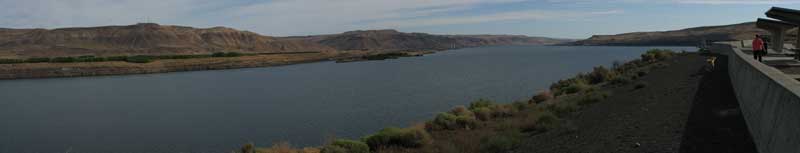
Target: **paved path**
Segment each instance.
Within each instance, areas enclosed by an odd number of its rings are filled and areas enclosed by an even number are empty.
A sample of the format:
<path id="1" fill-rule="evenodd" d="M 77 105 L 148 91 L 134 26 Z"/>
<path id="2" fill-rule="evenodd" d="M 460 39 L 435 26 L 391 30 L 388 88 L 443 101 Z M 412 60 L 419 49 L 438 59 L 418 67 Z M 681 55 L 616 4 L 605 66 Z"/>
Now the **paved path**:
<path id="1" fill-rule="evenodd" d="M 680 153 L 709 153 L 713 152 L 726 153 L 755 153 L 756 149 L 738 105 L 736 97 L 727 72 L 727 57 L 720 56 L 718 62 L 721 66 L 711 73 L 706 74 L 702 79 L 698 87 L 699 88 L 694 100 L 689 118 L 683 136 Z"/>

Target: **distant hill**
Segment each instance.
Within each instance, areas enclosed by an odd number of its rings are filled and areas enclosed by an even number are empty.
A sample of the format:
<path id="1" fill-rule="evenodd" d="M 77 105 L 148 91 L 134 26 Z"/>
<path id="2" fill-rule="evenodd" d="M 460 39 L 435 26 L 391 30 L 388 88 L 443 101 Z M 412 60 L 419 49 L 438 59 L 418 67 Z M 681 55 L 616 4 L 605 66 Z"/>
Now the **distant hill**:
<path id="1" fill-rule="evenodd" d="M 330 50 L 331 48 L 316 44 L 299 41 L 283 40 L 246 31 L 239 31 L 231 28 L 219 27 L 205 29 L 177 26 L 167 26 L 149 23 L 124 26 L 112 26 L 81 28 L 68 28 L 48 30 L 44 29 L 0 29 L 0 56 L 22 56 L 26 57 L 41 56 L 110 55 L 143 54 L 151 55 L 166 54 L 202 54 L 226 51 L 249 52 L 284 52 L 307 51 Z"/>
<path id="2" fill-rule="evenodd" d="M 421 33 L 405 33 L 394 30 L 383 30 L 353 31 L 340 34 L 294 37 L 274 37 L 260 35 L 256 33 L 223 27 L 205 28 L 207 29 L 180 26 L 162 25 L 151 23 L 144 23 L 132 25 L 77 28 L 45 29 L 12 29 L 0 28 L 0 57 L 43 57 L 92 55 L 99 56 L 130 55 L 198 54 L 207 54 L 215 52 L 233 52 L 256 53 L 320 51 L 343 50 L 375 50 L 382 51 L 405 50 L 423 50 L 444 49 L 496 45 L 538 45 L 562 43 L 570 40 L 555 39 L 536 37 L 501 35 L 436 35 Z"/>
<path id="3" fill-rule="evenodd" d="M 618 45 L 641 46 L 653 46 L 657 45 L 672 46 L 697 46 L 702 40 L 713 41 L 722 41 L 741 40 L 752 39 L 755 34 L 768 34 L 767 31 L 756 28 L 755 22 L 748 22 L 739 24 L 716 26 L 709 26 L 692 28 L 670 31 L 648 32 L 637 32 L 612 35 L 595 35 L 587 39 L 573 42 L 565 43 L 562 45 Z"/>
<path id="4" fill-rule="evenodd" d="M 394 30 L 366 30 L 364 31 L 352 31 L 339 34 L 310 36 L 302 37 L 287 37 L 287 39 L 298 40 L 303 40 L 307 42 L 316 43 L 340 50 L 403 50 L 426 49 L 445 49 L 482 46 L 503 45 L 549 45 L 567 42 L 574 40 L 537 37 L 532 37 L 517 35 L 438 35 L 422 33 L 405 33 Z"/>

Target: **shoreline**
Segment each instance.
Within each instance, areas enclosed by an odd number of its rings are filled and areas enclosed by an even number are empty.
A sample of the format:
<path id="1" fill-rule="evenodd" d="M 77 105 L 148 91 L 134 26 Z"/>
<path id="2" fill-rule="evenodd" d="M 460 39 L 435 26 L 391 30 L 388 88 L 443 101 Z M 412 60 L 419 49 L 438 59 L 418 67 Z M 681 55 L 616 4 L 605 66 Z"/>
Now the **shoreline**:
<path id="1" fill-rule="evenodd" d="M 391 52 L 384 53 L 377 51 L 330 51 L 328 52 L 298 53 L 290 54 L 261 54 L 249 56 L 231 57 L 194 58 L 190 59 L 166 59 L 156 60 L 146 63 L 135 63 L 120 61 L 90 62 L 68 63 L 29 63 L 7 64 L 0 64 L 0 80 L 38 79 L 55 78 L 84 77 L 99 76 L 114 76 L 125 75 L 148 74 L 177 72 L 198 71 L 249 68 L 281 66 L 299 64 L 329 61 L 337 61 L 349 59 L 356 59 L 364 57 L 386 54 L 390 54 Z M 412 51 L 405 54 L 428 54 L 438 52 L 438 51 Z"/>
<path id="2" fill-rule="evenodd" d="M 147 63 L 134 63 L 119 61 L 95 62 L 71 63 L 32 63 L 10 64 L 0 64 L 0 80 L 37 79 L 78 77 L 107 76 L 147 74 L 177 72 L 214 70 L 263 67 L 279 66 L 326 61 L 335 59 L 364 54 L 364 52 L 321 52 L 319 53 L 293 54 L 274 54 L 234 57 L 222 57 L 187 59 L 173 59 L 157 60 Z"/>
<path id="3" fill-rule="evenodd" d="M 287 142 L 276 143 L 271 146 L 257 146 L 251 143 L 243 145 L 242 152 L 256 152 L 267 153 L 285 151 L 304 153 L 335 152 L 375 152 L 379 153 L 400 152 L 593 152 L 643 152 L 663 150 L 683 150 L 700 147 L 708 149 L 707 144 L 702 144 L 703 139 L 727 140 L 722 144 L 744 144 L 740 149 L 747 150 L 749 140 L 744 136 L 729 136 L 707 137 L 691 132 L 706 129 L 723 131 L 732 127 L 707 124 L 698 125 L 693 123 L 715 120 L 696 115 L 697 111 L 714 112 L 708 108 L 699 109 L 694 106 L 719 107 L 729 104 L 706 104 L 702 101 L 724 97 L 729 97 L 730 93 L 720 93 L 716 95 L 706 95 L 701 89 L 712 87 L 721 92 L 731 90 L 719 85 L 706 86 L 709 81 L 725 84 L 724 75 L 712 75 L 711 73 L 725 74 L 723 66 L 711 72 L 704 72 L 704 58 L 702 54 L 654 50 L 642 55 L 642 58 L 617 65 L 609 69 L 599 66 L 589 73 L 579 75 L 559 81 L 550 86 L 550 90 L 539 93 L 526 102 L 518 101 L 507 103 L 481 99 L 464 106 L 456 106 L 453 110 L 442 112 L 432 119 L 405 127 L 388 127 L 375 133 L 354 139 L 342 138 L 333 138 L 321 146 L 294 148 Z M 746 130 L 743 120 L 732 120 L 723 123 L 733 125 L 736 130 Z M 607 143 L 595 144 L 586 144 L 603 138 Z M 740 115 L 729 117 L 742 119 Z"/>

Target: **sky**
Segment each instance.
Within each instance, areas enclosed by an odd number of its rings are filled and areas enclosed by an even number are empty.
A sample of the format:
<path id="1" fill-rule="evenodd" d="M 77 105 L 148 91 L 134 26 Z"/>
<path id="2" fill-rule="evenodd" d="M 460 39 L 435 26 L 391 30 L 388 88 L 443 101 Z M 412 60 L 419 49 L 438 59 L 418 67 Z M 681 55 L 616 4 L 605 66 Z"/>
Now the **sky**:
<path id="1" fill-rule="evenodd" d="M 112 25 L 127 25 L 148 22 L 170 25 L 180 25 L 204 28 L 222 26 L 273 36 L 295 36 L 339 33 L 352 30 L 395 29 L 405 32 L 421 32 L 437 34 L 511 34 L 580 39 L 602 34 L 614 34 L 630 32 L 674 30 L 699 26 L 722 25 L 754 21 L 772 6 L 800 9 L 800 0 L 224 0 L 4 0 L 0 0 L 0 28 L 43 28 L 84 27 Z"/>

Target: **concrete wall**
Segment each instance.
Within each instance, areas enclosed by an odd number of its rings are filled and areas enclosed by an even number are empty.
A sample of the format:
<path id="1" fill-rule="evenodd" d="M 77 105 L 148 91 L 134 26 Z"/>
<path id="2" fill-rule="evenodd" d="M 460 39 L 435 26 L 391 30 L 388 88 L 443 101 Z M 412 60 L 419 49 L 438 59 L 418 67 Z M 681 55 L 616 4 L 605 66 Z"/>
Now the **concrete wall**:
<path id="1" fill-rule="evenodd" d="M 734 46 L 740 46 L 738 41 L 729 43 L 715 43 L 712 49 L 715 52 L 727 55 L 728 60 L 729 72 L 732 84 L 750 132 L 760 153 L 800 153 L 800 95 L 800 82 L 796 81 L 775 68 L 765 65 L 753 59 L 751 55 L 744 54 L 741 50 Z"/>

